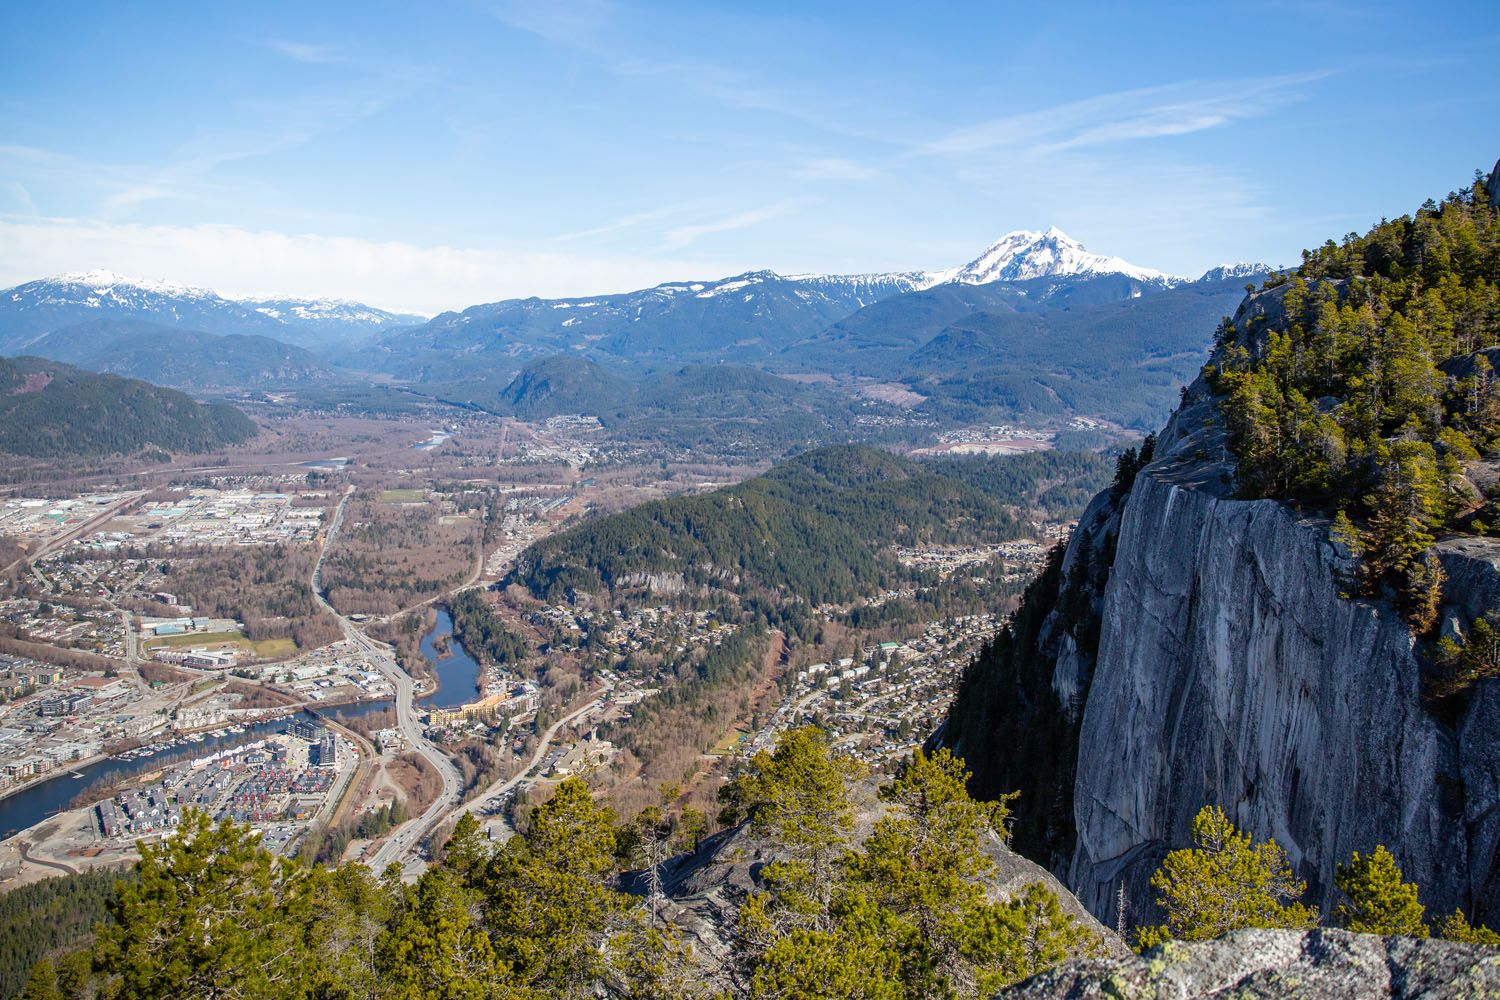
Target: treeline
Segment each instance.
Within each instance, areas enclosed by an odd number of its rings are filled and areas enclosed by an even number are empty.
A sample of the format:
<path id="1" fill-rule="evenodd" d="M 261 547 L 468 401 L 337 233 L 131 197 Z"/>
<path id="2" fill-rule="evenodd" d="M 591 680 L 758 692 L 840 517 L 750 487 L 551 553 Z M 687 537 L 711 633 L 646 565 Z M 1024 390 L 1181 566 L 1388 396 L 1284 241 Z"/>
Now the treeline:
<path id="1" fill-rule="evenodd" d="M 595 593 L 641 585 L 648 575 L 680 576 L 687 587 L 788 595 L 813 604 L 845 602 L 888 585 L 904 575 L 887 548 L 893 544 L 995 541 L 1018 537 L 1024 530 L 1006 507 L 973 486 L 878 450 L 862 447 L 838 447 L 809 452 L 745 482 L 708 494 L 649 502 L 622 513 L 592 521 L 534 544 L 522 554 L 506 583 L 519 583 L 543 600 L 555 601 L 576 593 Z"/>
<path id="2" fill-rule="evenodd" d="M 143 844 L 134 875 L 106 905 L 110 919 L 89 948 L 33 965 L 26 996 L 169 998 L 198 997 L 528 1000 L 597 997 L 685 1000 L 714 997 L 796 1000 L 830 997 L 979 997 L 1073 955 L 1092 953 L 1100 943 L 1040 881 L 1001 899 L 992 894 L 993 852 L 1005 837 L 1006 807 L 975 802 L 965 793 L 962 762 L 947 754 L 915 755 L 879 793 L 883 807 L 870 803 L 859 762 L 834 752 L 821 732 L 806 728 L 785 734 L 774 752 L 757 753 L 725 788 L 721 821 L 733 825 L 772 862 L 751 867 L 753 890 L 727 907 L 719 930 L 730 951 L 726 960 L 696 954 L 670 916 L 659 868 L 674 845 L 694 847 L 710 830 L 707 815 L 651 807 L 623 825 L 576 777 L 563 780 L 549 800 L 529 808 L 522 833 L 499 845 L 486 840 L 471 814 L 460 818 L 438 856 L 414 884 L 405 885 L 393 868 L 379 877 L 357 862 L 333 868 L 272 856 L 251 829 L 192 810 L 166 841 Z M 866 810 L 879 816 L 866 838 L 856 834 Z M 622 878 L 622 869 L 640 863 L 646 870 Z"/>
<path id="3" fill-rule="evenodd" d="M 1012 827 L 1019 852 L 1051 869 L 1071 856 L 1074 841 L 1073 796 L 1080 714 L 1060 699 L 1052 685 L 1056 655 L 1043 638 L 1048 626 L 1052 635 L 1068 634 L 1086 653 L 1097 649 L 1098 624 L 1089 602 L 1089 581 L 1085 577 L 1086 558 L 1080 558 L 1071 577 L 1063 572 L 1064 545 L 1051 549 L 1044 568 L 1027 587 L 1015 612 L 965 668 L 939 740 L 945 746 L 973 747 L 972 792 L 981 799 L 993 799 L 1017 789 L 1026 807 Z"/>
<path id="4" fill-rule="evenodd" d="M 111 674 L 124 666 L 124 661 L 77 649 L 65 648 L 50 644 L 38 643 L 14 637 L 23 630 L 8 622 L 0 623 L 0 653 L 31 658 L 39 661 L 86 670 L 96 670 Z"/>
<path id="5" fill-rule="evenodd" d="M 239 410 L 224 404 L 200 404 L 184 393 L 133 379 L 91 373 L 56 362 L 26 357 L 0 360 L 0 451 L 31 457 L 85 456 L 130 453 L 150 448 L 176 452 L 201 453 L 244 441 L 258 433 L 255 424 Z"/>
<path id="6" fill-rule="evenodd" d="M 0 996 L 11 997 L 21 992 L 32 966 L 44 958 L 75 947 L 91 938 L 96 924 L 109 919 L 109 907 L 116 897 L 115 884 L 123 873 L 118 869 L 96 868 L 82 873 L 47 879 L 19 887 L 0 896 Z"/>
<path id="7" fill-rule="evenodd" d="M 1431 545 L 1440 530 L 1485 531 L 1500 521 L 1500 506 L 1479 494 L 1463 475 L 1463 463 L 1500 446 L 1500 398 L 1488 349 L 1500 342 L 1500 227 L 1483 180 L 1407 215 L 1304 253 L 1300 268 L 1267 281 L 1279 297 L 1246 321 L 1244 330 L 1225 323 L 1208 380 L 1220 395 L 1242 496 L 1275 497 L 1337 513 L 1336 534 L 1359 562 L 1355 590 L 1394 597 L 1415 632 L 1426 633 L 1435 623 L 1444 579 Z"/>

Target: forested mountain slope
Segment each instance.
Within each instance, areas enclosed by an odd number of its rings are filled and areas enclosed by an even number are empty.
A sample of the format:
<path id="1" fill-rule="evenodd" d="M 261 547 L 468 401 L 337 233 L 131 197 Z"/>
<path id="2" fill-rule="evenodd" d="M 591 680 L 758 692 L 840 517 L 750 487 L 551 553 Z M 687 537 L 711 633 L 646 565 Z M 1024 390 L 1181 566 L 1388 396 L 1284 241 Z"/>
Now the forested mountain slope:
<path id="1" fill-rule="evenodd" d="M 894 291 L 863 306 L 846 296 L 827 299 L 768 278 L 740 292 L 708 298 L 658 291 L 630 309 L 635 300 L 530 300 L 469 310 L 386 340 L 387 368 L 432 385 L 438 394 L 529 418 L 572 412 L 596 415 L 607 424 L 636 425 L 665 410 L 674 420 L 695 419 L 684 397 L 683 375 L 746 383 L 757 368 L 776 373 L 814 372 L 898 382 L 925 399 L 910 416 L 936 424 L 1054 420 L 1078 414 L 1095 415 L 1141 429 L 1157 425 L 1175 402 L 1178 388 L 1195 376 L 1216 324 L 1244 294 L 1242 278 L 1165 284 L 1116 274 L 1049 277 L 975 285 L 951 283 L 915 291 Z M 819 411 L 822 422 L 854 434 L 849 394 L 773 382 L 761 372 L 756 393 L 773 386 L 779 399 L 735 399 L 750 406 L 721 416 L 783 422 L 791 412 Z M 783 295 L 774 311 L 757 305 L 758 297 Z M 820 439 L 803 431 L 803 446 Z M 781 438 L 798 440 L 790 427 Z"/>
<path id="2" fill-rule="evenodd" d="M 0 452 L 36 457 L 80 456 L 132 452 L 146 448 L 196 454 L 246 440 L 257 432 L 254 423 L 239 410 L 224 404 L 201 404 L 182 392 L 131 379 L 92 373 L 41 357 L 0 358 Z"/>
<path id="3" fill-rule="evenodd" d="M 689 588 L 712 586 L 744 595 L 775 595 L 812 604 L 849 600 L 900 575 L 888 546 L 926 541 L 998 540 L 1017 536 L 1022 531 L 1007 507 L 977 488 L 888 453 L 865 447 L 836 447 L 805 453 L 760 476 L 714 493 L 653 501 L 539 541 L 523 553 L 509 578 L 542 598 L 557 599 L 571 591 L 590 593 L 636 586 L 650 577 L 672 577 Z"/>
<path id="4" fill-rule="evenodd" d="M 385 338 L 375 359 L 382 369 L 431 381 L 449 381 L 469 375 L 476 368 L 514 365 L 539 356 L 585 348 L 595 357 L 611 357 L 629 364 L 677 364 L 708 361 L 744 361 L 773 355 L 791 341 L 813 334 L 864 305 L 917 287 L 913 276 L 887 275 L 837 277 L 786 277 L 766 270 L 715 280 L 675 282 L 627 293 L 559 299 L 509 299 L 442 314 L 423 326 Z"/>

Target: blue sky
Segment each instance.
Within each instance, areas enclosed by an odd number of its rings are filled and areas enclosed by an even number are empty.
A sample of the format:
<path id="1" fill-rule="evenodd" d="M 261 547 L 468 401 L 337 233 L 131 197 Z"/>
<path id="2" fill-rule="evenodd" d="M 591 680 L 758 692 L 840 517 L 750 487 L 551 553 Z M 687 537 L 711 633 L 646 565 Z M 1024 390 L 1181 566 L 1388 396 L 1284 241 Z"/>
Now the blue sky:
<path id="1" fill-rule="evenodd" d="M 428 312 L 516 295 L 586 294 L 756 269 L 850 272 L 940 267 L 963 262 L 1008 230 L 1056 225 L 1095 250 L 1182 274 L 1234 259 L 1293 262 L 1299 250 L 1458 187 L 1500 155 L 1500 25 L 1488 3 L 1280 3 L 686 4 L 586 3 L 12 3 L 0 39 L 0 285 L 94 267 L 247 293 L 327 295 Z"/>

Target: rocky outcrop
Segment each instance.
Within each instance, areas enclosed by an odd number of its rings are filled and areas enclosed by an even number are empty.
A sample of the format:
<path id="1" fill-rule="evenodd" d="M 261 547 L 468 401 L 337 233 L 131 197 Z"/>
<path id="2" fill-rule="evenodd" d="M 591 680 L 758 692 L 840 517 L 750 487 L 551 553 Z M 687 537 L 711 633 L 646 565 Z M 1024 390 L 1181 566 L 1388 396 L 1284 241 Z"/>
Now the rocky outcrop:
<path id="1" fill-rule="evenodd" d="M 1329 930 L 1303 932 L 1247 930 L 1214 941 L 1190 944 L 1172 942 L 1141 957 L 1072 962 L 1002 992 L 1000 997 L 1030 1000 L 1184 1000 L 1191 998 L 1299 998 L 1303 1000 L 1385 1000 L 1392 999 L 1455 1000 L 1500 995 L 1500 950 L 1443 941 L 1377 937 Z"/>
<path id="2" fill-rule="evenodd" d="M 1380 843 L 1389 846 L 1429 907 L 1446 913 L 1458 905 L 1489 916 L 1500 901 L 1500 874 L 1497 870 L 1500 694 L 1488 681 L 1454 727 L 1437 718 L 1420 699 L 1421 664 L 1410 633 L 1392 607 L 1342 596 L 1353 565 L 1329 537 L 1327 522 L 1273 501 L 1234 500 L 1223 443 L 1205 387 L 1199 384 L 1162 435 L 1158 460 L 1141 472 L 1122 511 L 1116 557 L 1105 592 L 1098 656 L 1081 724 L 1074 801 L 1077 841 L 1067 881 L 1091 911 L 1110 921 L 1120 883 L 1141 916 L 1149 905 L 1148 877 L 1168 850 L 1188 843 L 1191 818 L 1205 804 L 1221 804 L 1240 827 L 1280 841 L 1309 885 L 1312 901 L 1329 908 L 1334 864 Z M 1500 541 L 1467 537 L 1438 545 L 1449 582 L 1448 628 L 1460 631 L 1478 614 L 1500 607 Z"/>
<path id="3" fill-rule="evenodd" d="M 741 825 L 707 838 L 696 851 L 671 858 L 660 867 L 660 915 L 680 932 L 717 988 L 730 989 L 734 986 L 733 942 L 735 918 L 748 895 L 766 890 L 759 872 L 776 858 Z M 1118 958 L 1130 953 L 1116 933 L 1099 923 L 1051 873 L 1013 852 L 996 836 L 990 835 L 983 844 L 995 867 L 985 881 L 992 899 L 1006 900 L 1033 883 L 1041 882 L 1058 897 L 1061 907 L 1100 938 L 1104 954 Z M 865 788 L 853 838 L 862 842 L 887 808 L 874 799 L 873 788 Z M 622 876 L 621 889 L 646 897 L 649 887 L 645 871 L 635 871 Z"/>

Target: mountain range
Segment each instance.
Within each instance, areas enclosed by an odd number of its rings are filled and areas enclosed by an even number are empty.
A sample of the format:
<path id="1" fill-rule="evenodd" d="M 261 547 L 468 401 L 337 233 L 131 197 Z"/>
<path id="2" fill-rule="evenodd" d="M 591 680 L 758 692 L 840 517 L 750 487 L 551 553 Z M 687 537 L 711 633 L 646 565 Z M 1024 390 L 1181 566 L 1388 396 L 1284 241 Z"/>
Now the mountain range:
<path id="1" fill-rule="evenodd" d="M 163 281 L 128 278 L 108 271 L 93 271 L 28 282 L 0 292 L 0 353 L 23 353 L 37 337 L 63 328 L 98 319 L 129 319 L 222 335 L 260 335 L 315 351 L 340 351 L 363 343 L 391 330 L 420 323 L 423 317 L 386 311 L 358 303 L 333 300 L 283 299 L 236 300 L 206 290 Z"/>
<path id="2" fill-rule="evenodd" d="M 30 354 L 76 365 L 93 371 L 139 379 L 177 388 L 203 389 L 279 388 L 331 381 L 340 377 L 310 351 L 269 336 L 240 334 L 221 335 L 138 320 L 100 318 L 58 329 L 30 341 L 25 349 Z"/>
<path id="3" fill-rule="evenodd" d="M 421 387 L 431 395 L 516 415 L 552 412 L 565 400 L 619 424 L 641 416 L 640 406 L 681 415 L 685 400 L 646 398 L 691 385 L 694 400 L 705 382 L 695 365 L 741 366 L 737 375 L 716 376 L 753 399 L 808 397 L 807 391 L 770 387 L 753 372 L 824 373 L 903 383 L 939 422 L 1102 414 L 1127 425 L 1153 426 L 1164 416 L 1177 386 L 1191 379 L 1219 318 L 1237 304 L 1244 281 L 1269 272 L 1263 265 L 1226 264 L 1192 280 L 1091 252 L 1055 228 L 1008 233 L 966 264 L 943 270 L 847 275 L 752 271 L 720 279 L 671 282 L 632 292 L 555 299 L 517 298 L 476 305 L 427 320 L 350 302 L 291 299 L 230 299 L 205 290 L 96 272 L 35 281 L 0 292 L 0 353 L 27 353 L 191 389 L 339 384 L 367 370 Z M 592 361 L 609 369 L 610 389 L 600 392 L 599 373 L 584 366 L 551 366 L 538 381 L 534 363 L 559 356 Z"/>
<path id="4" fill-rule="evenodd" d="M 1194 351 L 1206 347 L 1213 323 L 1237 303 L 1244 279 L 1270 272 L 1264 265 L 1223 265 L 1196 279 L 1171 275 L 1091 252 L 1053 227 L 1046 232 L 1012 232 L 965 265 L 942 271 L 855 275 L 746 273 L 715 280 L 673 282 L 622 294 L 558 299 L 509 299 L 442 314 L 423 325 L 386 336 L 367 361 L 385 373 L 426 382 L 495 381 L 503 373 L 515 374 L 534 358 L 568 352 L 602 361 L 625 373 L 681 363 L 745 364 L 786 371 L 839 371 L 880 378 L 909 376 L 908 356 L 955 321 L 988 322 L 981 315 L 1028 313 L 1037 327 L 1036 317 L 1120 304 L 1152 296 L 1210 287 L 1223 292 L 1223 300 L 1210 303 L 1194 292 L 1185 299 L 1204 308 L 1178 317 L 1192 329 Z"/>
<path id="5" fill-rule="evenodd" d="M 316 351 L 336 351 L 416 327 L 423 331 L 416 340 L 440 345 L 484 325 L 500 334 L 554 335 L 562 347 L 602 340 L 598 327 L 612 327 L 611 319 L 648 327 L 671 312 L 673 321 L 725 322 L 763 336 L 762 324 L 788 319 L 793 330 L 772 340 L 788 340 L 890 297 L 947 284 L 974 285 L 1078 276 L 1124 276 L 1162 289 L 1192 280 L 1093 253 L 1054 226 L 1045 232 L 1017 231 L 1007 234 L 966 264 L 941 270 L 848 275 L 824 274 L 781 275 L 766 269 L 720 279 L 667 283 L 634 292 L 557 299 L 521 298 L 476 305 L 431 319 L 338 299 L 234 298 L 164 280 L 137 279 L 99 270 L 28 282 L 0 292 L 0 352 L 16 354 L 40 335 L 96 319 L 129 319 L 222 335 L 262 335 Z M 1212 269 L 1199 280 L 1220 280 L 1266 273 L 1264 265 L 1234 264 Z M 652 347 L 671 340 L 671 321 L 665 329 L 623 340 L 618 348 Z"/>

